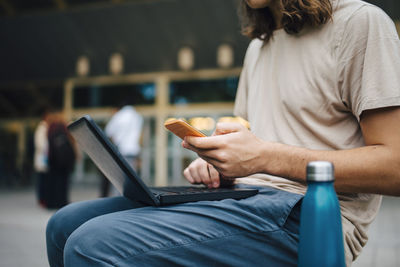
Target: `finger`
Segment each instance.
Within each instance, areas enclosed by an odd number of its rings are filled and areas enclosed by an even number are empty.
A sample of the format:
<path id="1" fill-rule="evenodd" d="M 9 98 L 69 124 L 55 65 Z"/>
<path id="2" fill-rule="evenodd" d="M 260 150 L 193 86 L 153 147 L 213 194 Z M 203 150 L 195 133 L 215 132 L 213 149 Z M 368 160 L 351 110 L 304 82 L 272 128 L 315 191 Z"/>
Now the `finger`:
<path id="1" fill-rule="evenodd" d="M 193 151 L 193 152 L 197 153 L 201 150 L 193 146 L 184 140 L 181 144 L 182 144 L 182 147 Z"/>
<path id="2" fill-rule="evenodd" d="M 189 168 L 188 166 L 186 169 L 185 167 L 184 173 L 183 171 L 184 176 L 189 182 L 193 184 L 194 183 L 196 182 L 194 180 L 190 173 Z"/>
<path id="3" fill-rule="evenodd" d="M 183 144 L 186 149 L 186 144 L 188 144 L 196 148 L 201 149 L 215 149 L 220 147 L 221 143 L 221 138 L 222 136 L 199 137 L 187 136 L 185 136 Z"/>
<path id="4" fill-rule="evenodd" d="M 199 149 L 195 147 L 184 141 L 183 140 L 182 145 L 183 147 L 194 152 L 198 154 L 202 154 L 205 152 L 201 149 Z"/>
<path id="5" fill-rule="evenodd" d="M 220 179 L 218 171 L 210 164 L 208 164 L 208 168 L 210 177 L 212 183 L 212 187 L 216 188 L 219 187 L 220 183 Z"/>
<path id="6" fill-rule="evenodd" d="M 198 168 L 198 166 L 205 165 L 207 164 L 203 159 L 199 158 L 190 163 L 190 165 L 186 168 L 185 169 L 183 173 L 185 177 L 191 184 L 196 183 L 196 181 L 195 177 L 197 176 L 196 173 L 196 168 Z"/>
<path id="7" fill-rule="evenodd" d="M 211 183 L 211 181 L 210 179 L 207 165 L 208 165 L 205 161 L 204 163 L 198 166 L 197 169 L 201 183 L 205 184 L 207 185 Z"/>
<path id="8" fill-rule="evenodd" d="M 186 143 L 184 144 L 182 143 L 186 149 L 188 149 L 198 154 L 199 156 L 200 157 L 204 159 L 204 157 L 215 160 L 216 161 L 223 162 L 226 161 L 222 158 L 220 158 L 221 153 L 217 150 L 209 149 L 210 150 L 204 149 L 199 149 L 190 145 Z"/>
<path id="9" fill-rule="evenodd" d="M 197 168 L 196 168 L 192 166 L 190 166 L 189 169 L 190 174 L 194 181 L 194 184 L 199 184 L 201 183 L 201 179 L 198 173 Z"/>
<path id="10" fill-rule="evenodd" d="M 217 123 L 217 125 L 215 131 L 213 135 L 221 135 L 229 133 L 237 132 L 242 130 L 246 128 L 241 124 L 240 123 L 224 122 L 220 122 L 222 123 Z"/>

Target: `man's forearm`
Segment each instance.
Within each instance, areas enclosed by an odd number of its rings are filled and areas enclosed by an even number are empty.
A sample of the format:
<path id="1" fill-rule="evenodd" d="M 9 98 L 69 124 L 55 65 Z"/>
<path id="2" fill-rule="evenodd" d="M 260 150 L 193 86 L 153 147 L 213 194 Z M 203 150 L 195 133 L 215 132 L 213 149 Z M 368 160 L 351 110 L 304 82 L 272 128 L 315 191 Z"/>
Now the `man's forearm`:
<path id="1" fill-rule="evenodd" d="M 306 166 L 309 161 L 320 160 L 324 160 L 332 162 L 335 167 L 335 187 L 338 192 L 365 193 L 371 193 L 393 195 L 400 196 L 400 152 L 383 145 L 366 146 L 349 150 L 325 151 L 311 150 L 282 144 L 272 143 L 266 143 L 260 158 L 265 164 L 259 163 L 262 169 L 262 172 L 305 183 L 306 179 Z"/>

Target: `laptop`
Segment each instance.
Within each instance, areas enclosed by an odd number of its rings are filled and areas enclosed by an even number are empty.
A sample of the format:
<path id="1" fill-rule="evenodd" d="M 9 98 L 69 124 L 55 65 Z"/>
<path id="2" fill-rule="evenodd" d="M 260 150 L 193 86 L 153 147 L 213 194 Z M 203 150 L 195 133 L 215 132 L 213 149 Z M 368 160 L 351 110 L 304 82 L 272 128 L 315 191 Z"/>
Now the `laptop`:
<path id="1" fill-rule="evenodd" d="M 164 187 L 148 187 L 129 164 L 125 160 L 116 147 L 106 136 L 89 115 L 86 115 L 68 125 L 68 129 L 83 151 L 85 151 L 95 164 L 123 196 L 135 201 L 139 201 L 152 206 L 160 206 L 206 200 L 220 200 L 229 198 L 236 199 L 246 198 L 254 195 L 258 193 L 258 189 L 234 188 L 214 188 L 210 189 L 204 186 L 186 186 Z"/>

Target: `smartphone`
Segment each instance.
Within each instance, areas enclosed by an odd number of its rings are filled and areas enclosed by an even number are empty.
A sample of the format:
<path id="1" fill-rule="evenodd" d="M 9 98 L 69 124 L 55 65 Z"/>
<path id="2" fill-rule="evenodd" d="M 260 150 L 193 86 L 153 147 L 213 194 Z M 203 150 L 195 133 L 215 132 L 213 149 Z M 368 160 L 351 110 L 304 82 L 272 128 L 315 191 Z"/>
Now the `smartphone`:
<path id="1" fill-rule="evenodd" d="M 188 136 L 205 137 L 206 135 L 189 124 L 182 119 L 168 119 L 164 124 L 165 127 L 174 134 L 182 139 L 186 136 Z"/>

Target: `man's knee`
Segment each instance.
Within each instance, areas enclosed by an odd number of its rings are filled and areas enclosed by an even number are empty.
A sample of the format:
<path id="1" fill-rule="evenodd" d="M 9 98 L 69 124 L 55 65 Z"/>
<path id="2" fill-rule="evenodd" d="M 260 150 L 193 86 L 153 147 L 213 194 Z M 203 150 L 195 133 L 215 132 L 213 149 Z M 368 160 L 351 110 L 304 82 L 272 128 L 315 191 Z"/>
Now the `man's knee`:
<path id="1" fill-rule="evenodd" d="M 64 220 L 69 217 L 65 214 L 64 208 L 56 212 L 49 220 L 47 224 L 46 231 L 46 240 L 48 245 L 56 245 L 57 247 L 62 249 L 65 243 L 67 236 L 66 230 L 65 228 L 67 222 Z"/>
<path id="2" fill-rule="evenodd" d="M 75 203 L 66 206 L 57 211 L 50 219 L 47 224 L 46 231 L 46 238 L 48 245 L 52 245 L 56 244 L 59 249 L 63 248 L 66 241 L 71 233 L 82 223 L 76 211 L 78 205 Z"/>
<path id="3" fill-rule="evenodd" d="M 111 245 L 112 243 L 110 239 L 107 223 L 103 224 L 101 219 L 95 218 L 82 225 L 71 234 L 67 240 L 64 249 L 64 262 L 65 266 L 113 266 L 112 257 L 113 250 Z"/>

